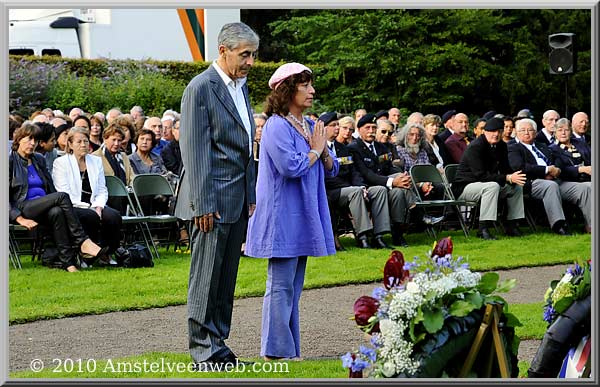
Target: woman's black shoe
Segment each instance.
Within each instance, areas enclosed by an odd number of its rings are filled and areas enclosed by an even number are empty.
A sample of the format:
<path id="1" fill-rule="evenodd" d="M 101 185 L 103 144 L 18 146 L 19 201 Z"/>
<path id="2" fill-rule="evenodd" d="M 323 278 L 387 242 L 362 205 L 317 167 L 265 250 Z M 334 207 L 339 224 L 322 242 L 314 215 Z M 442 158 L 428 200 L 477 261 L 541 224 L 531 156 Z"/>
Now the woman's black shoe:
<path id="1" fill-rule="evenodd" d="M 477 236 L 485 240 L 496 240 L 497 238 L 491 234 L 487 228 L 480 228 L 477 234 Z"/>

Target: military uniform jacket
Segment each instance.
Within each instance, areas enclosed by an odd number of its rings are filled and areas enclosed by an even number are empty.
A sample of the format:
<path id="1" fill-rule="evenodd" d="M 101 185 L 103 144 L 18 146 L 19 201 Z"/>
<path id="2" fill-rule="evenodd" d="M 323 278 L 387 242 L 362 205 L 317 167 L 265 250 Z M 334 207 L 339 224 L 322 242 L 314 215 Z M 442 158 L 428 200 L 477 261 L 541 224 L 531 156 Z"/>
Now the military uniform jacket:
<path id="1" fill-rule="evenodd" d="M 361 175 L 356 168 L 352 155 L 348 147 L 337 141 L 334 141 L 334 145 L 336 156 L 330 153 L 330 157 L 336 157 L 339 164 L 339 171 L 337 176 L 329 177 L 325 177 L 325 182 L 326 190 L 329 201 L 338 201 L 340 194 L 342 188 L 353 186 L 362 186 L 366 185 Z"/>
<path id="2" fill-rule="evenodd" d="M 377 185 L 386 186 L 389 175 L 396 173 L 403 172 L 400 168 L 396 167 L 392 164 L 392 153 L 388 151 L 386 146 L 376 141 L 373 142 L 377 155 L 373 154 L 362 139 L 359 139 L 347 146 L 350 151 L 357 169 L 368 186 L 375 186 Z"/>

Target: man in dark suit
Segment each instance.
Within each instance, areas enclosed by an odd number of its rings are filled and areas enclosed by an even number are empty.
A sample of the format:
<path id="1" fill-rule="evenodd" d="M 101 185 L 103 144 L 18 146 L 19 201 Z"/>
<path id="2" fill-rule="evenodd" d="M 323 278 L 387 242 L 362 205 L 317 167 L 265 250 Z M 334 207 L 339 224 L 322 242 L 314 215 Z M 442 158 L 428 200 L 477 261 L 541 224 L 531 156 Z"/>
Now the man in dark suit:
<path id="1" fill-rule="evenodd" d="M 571 124 L 573 132 L 572 137 L 573 140 L 582 141 L 587 144 L 588 147 L 591 147 L 591 136 L 588 132 L 589 126 L 589 120 L 588 115 L 584 112 L 578 112 L 573 115 Z"/>
<path id="2" fill-rule="evenodd" d="M 552 230 L 559 235 L 570 235 L 566 228 L 565 217 L 562 206 L 562 201 L 559 176 L 562 171 L 553 164 L 553 155 L 545 144 L 534 142 L 537 131 L 535 122 L 527 117 L 517 121 L 516 130 L 517 141 L 508 146 L 508 157 L 510 166 L 514 170 L 521 170 L 527 175 L 527 180 L 524 186 L 524 192 L 530 193 L 533 198 L 543 202 L 547 218 Z"/>
<path id="3" fill-rule="evenodd" d="M 407 217 L 409 208 L 414 207 L 416 199 L 411 187 L 411 180 L 408 174 L 392 164 L 392 155 L 384 145 L 375 141 L 375 135 L 377 127 L 375 115 L 370 113 L 362 117 L 358 122 L 357 126 L 360 138 L 348 146 L 357 169 L 366 183 L 369 187 L 378 186 L 387 187 L 390 216 L 393 222 L 392 231 L 393 243 L 404 247 L 408 246 L 403 234 L 408 227 Z"/>
<path id="4" fill-rule="evenodd" d="M 522 188 L 526 180 L 525 174 L 519 171 L 510 174 L 507 146 L 501 139 L 501 133 L 504 125 L 502 119 L 492 118 L 486 122 L 484 134 L 472 141 L 465 151 L 459 165 L 455 179 L 452 185 L 452 190 L 457 199 L 476 202 L 480 202 L 479 229 L 478 236 L 487 240 L 496 239 L 489 231 L 490 224 L 497 219 L 497 207 L 499 197 L 507 198 L 508 213 L 505 231 L 508 236 L 521 236 L 515 220 L 524 218 L 523 192 Z"/>
<path id="5" fill-rule="evenodd" d="M 442 115 L 442 125 L 444 129 L 438 135 L 440 139 L 444 142 L 454 133 L 453 124 L 454 118 L 456 114 L 456 110 L 449 110 Z"/>
<path id="6" fill-rule="evenodd" d="M 224 341 L 229 337 L 235 285 L 242 241 L 246 232 L 248 219 L 253 213 L 255 206 L 255 170 L 252 146 L 255 128 L 246 80 L 259 46 L 259 39 L 255 32 L 244 23 L 231 23 L 224 25 L 218 36 L 218 59 L 206 70 L 194 78 L 187 86 L 182 97 L 180 136 L 180 144 L 184 168 L 177 206 L 176 217 L 193 220 L 192 251 L 189 281 L 188 308 L 189 348 L 194 362 L 235 363 L 236 357 Z"/>
<path id="7" fill-rule="evenodd" d="M 339 132 L 339 126 L 336 112 L 327 112 L 318 117 L 324 124 L 328 135 L 327 145 L 332 156 L 337 158 L 340 165 L 337 176 L 325 178 L 325 182 L 334 233 L 337 237 L 336 227 L 338 216 L 338 208 L 348 208 L 353 218 L 354 228 L 358 247 L 363 248 L 373 247 L 378 248 L 386 248 L 390 247 L 383 241 L 383 235 L 390 232 L 390 224 L 387 189 L 381 186 L 372 186 L 367 188 L 362 177 L 355 167 L 351 154 L 347 147 L 335 140 Z M 367 234 L 372 231 L 374 235 L 370 245 Z M 371 215 L 370 217 L 367 201 L 370 205 Z M 341 251 L 341 244 L 335 248 Z"/>
<path id="8" fill-rule="evenodd" d="M 547 145 L 552 144 L 555 140 L 554 127 L 556 122 L 561 116 L 554 110 L 547 110 L 542 117 L 542 129 L 538 131 L 535 141 L 539 143 L 543 143 Z"/>

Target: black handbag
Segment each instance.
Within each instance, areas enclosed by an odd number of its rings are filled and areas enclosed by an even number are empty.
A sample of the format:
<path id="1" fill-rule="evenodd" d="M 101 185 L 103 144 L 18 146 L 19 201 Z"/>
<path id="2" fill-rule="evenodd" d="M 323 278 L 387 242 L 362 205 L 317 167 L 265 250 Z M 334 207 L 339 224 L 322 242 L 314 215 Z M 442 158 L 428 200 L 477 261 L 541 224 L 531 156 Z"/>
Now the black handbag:
<path id="1" fill-rule="evenodd" d="M 147 246 L 137 243 L 136 243 L 125 249 L 118 249 L 116 253 L 117 261 L 120 266 L 128 268 L 153 267 L 154 263 L 150 251 Z"/>

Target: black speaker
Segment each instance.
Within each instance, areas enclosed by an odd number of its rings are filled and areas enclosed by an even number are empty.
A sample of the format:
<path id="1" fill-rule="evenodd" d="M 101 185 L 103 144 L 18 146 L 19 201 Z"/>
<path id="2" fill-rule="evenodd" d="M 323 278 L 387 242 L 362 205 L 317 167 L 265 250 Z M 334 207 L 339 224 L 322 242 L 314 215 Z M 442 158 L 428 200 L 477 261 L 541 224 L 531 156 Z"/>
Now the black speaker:
<path id="1" fill-rule="evenodd" d="M 571 33 L 557 33 L 548 36 L 548 40 L 550 48 L 549 59 L 549 70 L 550 74 L 571 74 L 575 72 L 576 62 L 576 54 L 574 47 L 575 34 Z"/>

